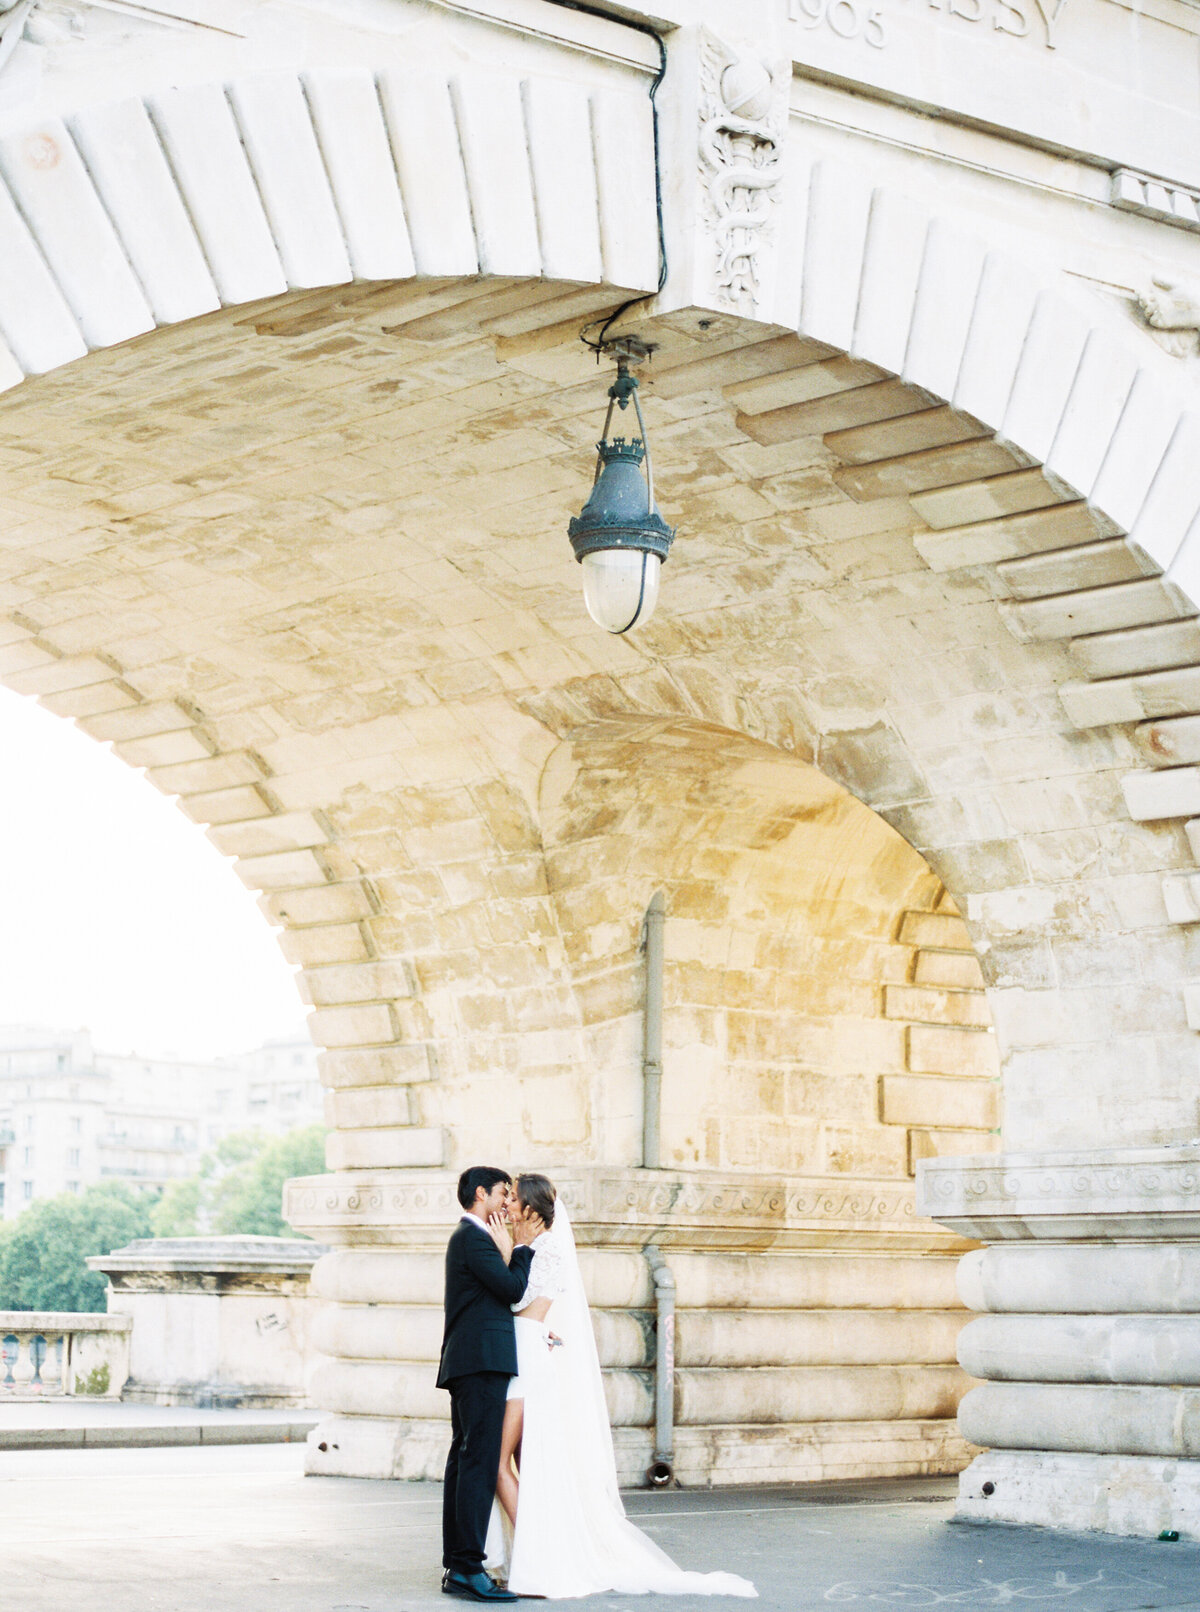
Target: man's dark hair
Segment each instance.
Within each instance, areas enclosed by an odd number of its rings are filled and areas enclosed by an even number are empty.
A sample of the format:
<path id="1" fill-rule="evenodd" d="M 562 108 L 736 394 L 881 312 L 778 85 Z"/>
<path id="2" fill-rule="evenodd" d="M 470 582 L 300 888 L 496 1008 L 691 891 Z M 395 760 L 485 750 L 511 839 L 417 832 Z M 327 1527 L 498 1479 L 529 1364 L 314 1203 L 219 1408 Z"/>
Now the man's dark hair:
<path id="1" fill-rule="evenodd" d="M 556 1191 L 549 1179 L 543 1175 L 522 1173 L 517 1180 L 516 1190 L 518 1201 L 526 1208 L 538 1214 L 548 1230 L 553 1224 L 555 1213 Z"/>
<path id="2" fill-rule="evenodd" d="M 458 1201 L 464 1210 L 471 1210 L 479 1188 L 490 1194 L 497 1183 L 504 1182 L 511 1185 L 511 1176 L 505 1171 L 494 1167 L 475 1166 L 467 1169 L 460 1176 L 457 1188 Z"/>

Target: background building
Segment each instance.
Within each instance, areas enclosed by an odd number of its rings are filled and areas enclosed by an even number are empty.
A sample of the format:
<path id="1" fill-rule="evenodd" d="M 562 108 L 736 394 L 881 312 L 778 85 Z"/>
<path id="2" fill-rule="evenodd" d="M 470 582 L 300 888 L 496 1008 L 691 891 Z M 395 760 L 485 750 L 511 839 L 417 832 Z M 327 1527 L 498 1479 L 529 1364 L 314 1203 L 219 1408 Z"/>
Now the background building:
<path id="1" fill-rule="evenodd" d="M 256 1129 L 275 1134 L 321 1120 L 321 1091 L 316 1068 L 316 1050 L 307 1039 L 270 1042 L 239 1057 L 204 1063 L 95 1050 L 87 1029 L 66 1032 L 34 1027 L 0 1027 L 0 1200 L 5 1218 L 12 1218 L 32 1202 L 106 1180 L 122 1180 L 153 1188 L 194 1171 L 199 1156 L 232 1132 Z"/>

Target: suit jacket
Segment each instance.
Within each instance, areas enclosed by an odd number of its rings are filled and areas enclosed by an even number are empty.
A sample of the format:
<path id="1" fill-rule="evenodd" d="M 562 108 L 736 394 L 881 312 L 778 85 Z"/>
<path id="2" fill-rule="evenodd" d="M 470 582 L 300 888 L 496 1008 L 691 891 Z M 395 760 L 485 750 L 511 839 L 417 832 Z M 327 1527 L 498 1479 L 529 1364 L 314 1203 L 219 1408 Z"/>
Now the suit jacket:
<path id="1" fill-rule="evenodd" d="M 533 1250 L 526 1246 L 516 1247 L 507 1266 L 490 1235 L 472 1220 L 463 1219 L 452 1235 L 446 1251 L 445 1322 L 437 1385 L 445 1388 L 453 1378 L 480 1372 L 498 1372 L 513 1376 L 517 1373 L 516 1345 L 511 1305 L 519 1301 L 527 1285 Z"/>

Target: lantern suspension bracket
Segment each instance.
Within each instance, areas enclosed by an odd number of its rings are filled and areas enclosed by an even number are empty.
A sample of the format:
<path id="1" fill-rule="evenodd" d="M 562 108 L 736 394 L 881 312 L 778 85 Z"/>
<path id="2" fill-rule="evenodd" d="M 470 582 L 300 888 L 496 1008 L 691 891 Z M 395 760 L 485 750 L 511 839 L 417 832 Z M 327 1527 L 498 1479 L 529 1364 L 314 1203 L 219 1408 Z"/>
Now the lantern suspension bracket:
<path id="1" fill-rule="evenodd" d="M 577 561 L 601 550 L 633 550 L 656 556 L 660 562 L 666 559 L 675 534 L 662 518 L 655 505 L 653 471 L 648 438 L 640 401 L 638 377 L 631 372 L 631 365 L 649 356 L 649 350 L 639 342 L 640 353 L 616 352 L 617 374 L 608 392 L 608 406 L 601 440 L 598 444 L 592 495 L 580 516 L 570 521 L 569 534 Z M 626 410 L 633 403 L 640 436 L 629 439 L 610 436 L 615 409 Z M 621 338 L 623 344 L 637 338 Z"/>
<path id="2" fill-rule="evenodd" d="M 617 360 L 618 373 L 608 393 L 609 401 L 601 442 L 597 445 L 598 455 L 593 484 L 598 480 L 604 466 L 608 462 L 605 451 L 610 444 L 610 435 L 614 406 L 626 411 L 632 401 L 639 427 L 639 438 L 628 445 L 631 451 L 640 444 L 644 457 L 645 478 L 647 485 L 647 511 L 655 511 L 653 468 L 648 436 L 640 403 L 638 378 L 630 372 L 630 363 L 638 361 L 621 355 Z M 624 443 L 624 438 L 616 438 L 613 443 Z"/>

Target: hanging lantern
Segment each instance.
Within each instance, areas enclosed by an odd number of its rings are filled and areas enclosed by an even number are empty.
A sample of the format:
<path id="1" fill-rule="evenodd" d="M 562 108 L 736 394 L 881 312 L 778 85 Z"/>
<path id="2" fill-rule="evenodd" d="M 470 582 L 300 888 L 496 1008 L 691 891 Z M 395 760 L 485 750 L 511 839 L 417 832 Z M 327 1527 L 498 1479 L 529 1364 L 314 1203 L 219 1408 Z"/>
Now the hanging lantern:
<path id="1" fill-rule="evenodd" d="M 597 444 L 598 456 L 592 492 L 579 516 L 569 522 L 569 536 L 576 557 L 583 567 L 584 600 L 592 619 L 612 634 L 622 634 L 649 618 L 657 601 L 660 571 L 675 535 L 656 509 L 648 438 L 639 400 L 637 377 L 629 373 L 628 358 L 620 357 L 617 377 L 609 391 L 609 403 L 602 440 Z M 608 438 L 615 406 L 624 411 L 632 400 L 641 434 L 640 439 Z"/>

